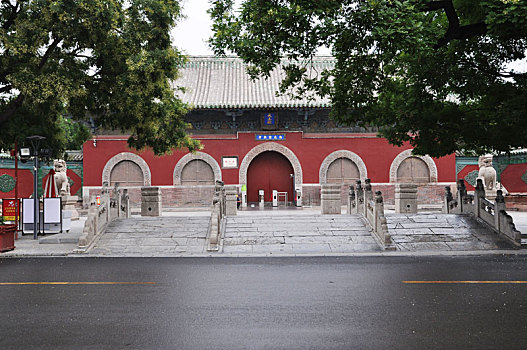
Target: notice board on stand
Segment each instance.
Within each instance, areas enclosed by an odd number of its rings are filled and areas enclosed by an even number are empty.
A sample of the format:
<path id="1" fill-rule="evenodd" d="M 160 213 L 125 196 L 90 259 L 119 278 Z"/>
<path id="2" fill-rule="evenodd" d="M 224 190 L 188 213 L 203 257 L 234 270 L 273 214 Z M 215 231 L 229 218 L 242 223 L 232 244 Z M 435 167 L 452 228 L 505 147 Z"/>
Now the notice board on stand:
<path id="1" fill-rule="evenodd" d="M 22 234 L 29 232 L 33 232 L 34 226 L 34 198 L 22 198 Z M 37 215 L 37 225 L 40 221 L 40 215 Z"/>
<path id="2" fill-rule="evenodd" d="M 60 197 L 56 198 L 43 198 L 43 215 L 44 231 L 62 231 L 62 201 Z"/>

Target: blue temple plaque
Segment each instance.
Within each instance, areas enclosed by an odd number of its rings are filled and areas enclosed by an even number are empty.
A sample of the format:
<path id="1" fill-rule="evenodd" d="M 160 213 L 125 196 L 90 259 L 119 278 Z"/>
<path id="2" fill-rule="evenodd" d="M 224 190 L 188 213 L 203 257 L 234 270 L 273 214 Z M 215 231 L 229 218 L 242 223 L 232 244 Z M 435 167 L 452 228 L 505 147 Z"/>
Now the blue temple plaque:
<path id="1" fill-rule="evenodd" d="M 286 139 L 286 135 L 284 134 L 256 134 L 256 140 L 259 141 L 285 141 Z"/>
<path id="2" fill-rule="evenodd" d="M 269 113 L 265 115 L 264 120 L 264 125 L 269 126 L 274 126 L 275 124 L 275 114 L 273 113 Z"/>
<path id="3" fill-rule="evenodd" d="M 278 128 L 278 115 L 275 113 L 267 112 L 262 115 L 261 116 L 261 125 L 263 130 L 277 130 Z"/>

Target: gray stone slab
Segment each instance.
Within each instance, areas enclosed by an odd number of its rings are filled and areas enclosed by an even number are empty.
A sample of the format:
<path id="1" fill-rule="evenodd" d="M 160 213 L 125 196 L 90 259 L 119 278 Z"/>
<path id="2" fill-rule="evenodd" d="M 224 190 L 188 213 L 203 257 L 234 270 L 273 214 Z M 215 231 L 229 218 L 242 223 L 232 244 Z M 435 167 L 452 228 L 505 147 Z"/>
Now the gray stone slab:
<path id="1" fill-rule="evenodd" d="M 224 235 L 224 237 L 245 237 L 250 236 L 267 237 L 271 237 L 275 236 L 274 232 L 268 231 L 270 232 L 247 231 L 235 231 L 227 230 Z M 283 235 L 283 231 L 282 233 L 277 235 L 279 236 Z"/>
<path id="2" fill-rule="evenodd" d="M 345 230 L 341 230 L 337 231 L 332 231 L 332 234 L 335 236 L 369 236 L 372 234 L 368 231 L 364 230 L 359 231 Z"/>
<path id="3" fill-rule="evenodd" d="M 322 227 L 320 230 L 342 231 L 362 231 L 366 230 L 366 228 L 364 224 L 363 224 L 359 226 L 352 226 L 334 227 L 330 227 L 322 229 Z"/>
<path id="4" fill-rule="evenodd" d="M 445 251 L 450 250 L 450 247 L 444 242 L 426 242 L 424 243 L 402 243 L 411 251 Z"/>
<path id="5" fill-rule="evenodd" d="M 294 254 L 316 253 L 331 253 L 331 249 L 329 244 L 313 243 L 315 244 L 292 244 Z"/>
<path id="6" fill-rule="evenodd" d="M 410 229 L 429 228 L 452 228 L 452 226 L 448 223 L 438 223 L 430 224 L 426 223 L 422 222 L 424 223 L 405 223 L 401 224 L 401 228 L 406 229 Z"/>
<path id="7" fill-rule="evenodd" d="M 204 237 L 202 238 L 187 238 L 186 243 L 187 246 L 204 246 L 206 243 L 206 238 Z"/>
<path id="8" fill-rule="evenodd" d="M 353 245 L 354 244 L 376 244 L 376 242 L 373 236 L 369 235 L 367 236 L 355 236 L 351 237 Z"/>
<path id="9" fill-rule="evenodd" d="M 389 233 L 392 235 L 431 235 L 435 233 L 429 228 L 408 229 L 404 229 L 400 228 L 402 229 L 389 229 Z"/>
<path id="10" fill-rule="evenodd" d="M 358 249 L 356 245 L 350 244 L 349 244 L 329 243 L 330 248 L 332 253 L 354 253 L 358 251 L 357 249 Z"/>
<path id="11" fill-rule="evenodd" d="M 243 245 L 225 246 L 224 244 L 223 248 L 223 252 L 225 253 L 234 254 L 250 254 L 253 252 L 252 245 Z"/>
<path id="12" fill-rule="evenodd" d="M 440 228 L 432 227 L 431 230 L 434 234 L 453 235 L 454 235 L 461 234 L 459 235 L 471 234 L 472 232 L 471 230 L 464 228 Z"/>
<path id="13" fill-rule="evenodd" d="M 375 242 L 374 243 L 367 244 L 369 243 L 354 244 L 353 247 L 355 252 L 377 252 L 382 251 L 381 247 Z"/>
<path id="14" fill-rule="evenodd" d="M 280 236 L 288 237 L 303 236 L 320 236 L 319 232 L 317 231 L 300 231 L 294 232 L 284 231 L 280 231 L 278 232 L 274 232 L 273 235 L 277 237 Z"/>
<path id="15" fill-rule="evenodd" d="M 275 245 L 253 245 L 253 253 L 256 254 L 264 253 L 265 254 L 292 254 L 294 253 L 292 245 L 284 244 L 279 244 Z"/>
<path id="16" fill-rule="evenodd" d="M 352 244 L 352 237 L 344 236 L 331 236 L 327 237 L 315 236 L 307 236 L 303 237 L 298 236 L 294 237 L 285 237 L 285 243 L 290 244 L 302 244 L 309 243 L 307 244 L 320 243 L 331 243 L 348 244 Z"/>
<path id="17" fill-rule="evenodd" d="M 500 249 L 497 245 L 493 244 L 483 243 L 485 242 L 470 241 L 472 242 L 448 242 L 446 243 L 450 248 L 452 250 L 471 251 L 476 250 L 487 250 Z"/>
<path id="18" fill-rule="evenodd" d="M 262 237 L 246 236 L 248 237 L 225 238 L 223 244 L 226 245 L 272 245 L 270 244 L 278 245 L 286 243 L 284 237 Z"/>

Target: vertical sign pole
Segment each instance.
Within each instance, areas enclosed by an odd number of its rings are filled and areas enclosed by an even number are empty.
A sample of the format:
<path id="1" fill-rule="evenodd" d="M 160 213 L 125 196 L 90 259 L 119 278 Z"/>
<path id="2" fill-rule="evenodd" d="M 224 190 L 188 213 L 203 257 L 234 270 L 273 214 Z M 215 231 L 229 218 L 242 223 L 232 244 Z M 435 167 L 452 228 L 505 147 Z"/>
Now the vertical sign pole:
<path id="1" fill-rule="evenodd" d="M 18 145 L 16 140 L 15 142 L 15 203 L 16 207 L 15 220 L 16 229 L 15 234 L 15 239 L 18 239 L 19 221 L 19 217 L 20 207 L 18 199 Z"/>
<path id="2" fill-rule="evenodd" d="M 37 229 L 39 212 L 38 190 L 38 156 L 34 155 L 34 193 L 33 197 L 34 201 L 34 221 L 33 234 L 33 238 L 35 241 L 38 237 Z"/>

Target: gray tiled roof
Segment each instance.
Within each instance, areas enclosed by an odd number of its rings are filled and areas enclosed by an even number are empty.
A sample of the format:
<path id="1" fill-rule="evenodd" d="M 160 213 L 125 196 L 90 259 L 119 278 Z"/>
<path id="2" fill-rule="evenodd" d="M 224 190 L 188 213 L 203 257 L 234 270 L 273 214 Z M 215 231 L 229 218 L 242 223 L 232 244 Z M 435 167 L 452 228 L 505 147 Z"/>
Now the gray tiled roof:
<path id="1" fill-rule="evenodd" d="M 189 57 L 188 63 L 180 70 L 181 76 L 173 85 L 185 87 L 186 91 L 176 93 L 179 98 L 197 109 L 238 108 L 261 108 L 330 107 L 329 99 L 316 96 L 312 99 L 305 98 L 300 100 L 292 100 L 288 95 L 276 96 L 275 92 L 279 90 L 279 84 L 285 75 L 283 69 L 279 66 L 272 71 L 269 78 L 262 78 L 252 81 L 246 71 L 246 66 L 241 59 L 232 57 L 202 57 Z M 325 68 L 333 68 L 334 58 L 327 56 L 314 57 L 312 65 L 313 71 L 319 73 Z"/>

